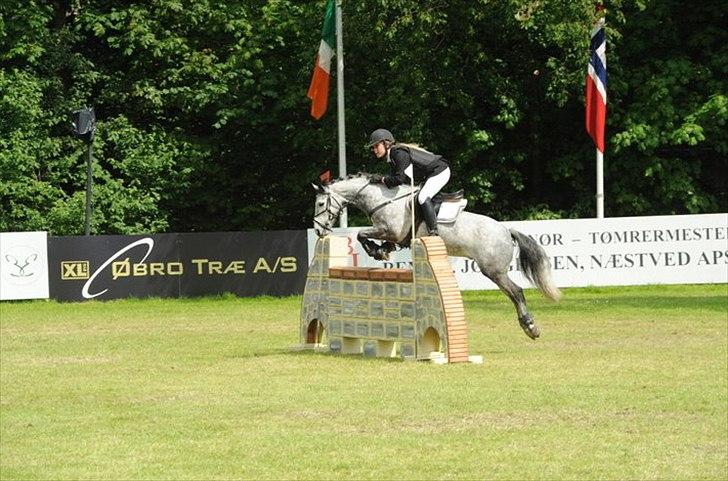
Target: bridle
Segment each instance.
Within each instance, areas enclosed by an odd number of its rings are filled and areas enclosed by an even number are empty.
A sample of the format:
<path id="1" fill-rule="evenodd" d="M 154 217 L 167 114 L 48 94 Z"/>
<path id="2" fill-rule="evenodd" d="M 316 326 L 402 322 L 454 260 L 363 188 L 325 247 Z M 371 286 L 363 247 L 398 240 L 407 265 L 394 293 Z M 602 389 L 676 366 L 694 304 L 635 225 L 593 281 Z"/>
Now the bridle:
<path id="1" fill-rule="evenodd" d="M 339 194 L 329 190 L 325 192 L 327 196 L 326 205 L 314 214 L 314 224 L 320 226 L 325 233 L 333 232 L 332 228 L 325 224 L 333 224 L 333 221 L 338 217 L 340 212 L 349 202 Z M 384 207 L 394 202 L 417 193 L 420 189 L 419 185 L 413 191 L 402 194 L 394 198 L 388 200 L 376 206 L 368 211 L 366 215 L 370 216 Z M 354 194 L 353 198 L 356 199 L 363 190 L 372 184 L 366 183 Z M 318 215 L 327 214 L 327 218 L 323 223 L 318 220 Z M 341 198 L 341 201 L 336 198 L 337 196 Z"/>
<path id="2" fill-rule="evenodd" d="M 343 197 L 343 202 L 338 200 L 335 196 L 339 196 L 333 192 L 329 191 L 327 193 L 327 199 L 324 208 L 314 213 L 314 224 L 315 224 L 322 228 L 325 233 L 330 233 L 333 229 L 325 224 L 333 224 L 333 221 L 337 218 L 342 209 L 346 206 L 347 202 Z M 323 224 L 318 219 L 318 217 L 323 214 L 327 214 L 327 218 Z"/>

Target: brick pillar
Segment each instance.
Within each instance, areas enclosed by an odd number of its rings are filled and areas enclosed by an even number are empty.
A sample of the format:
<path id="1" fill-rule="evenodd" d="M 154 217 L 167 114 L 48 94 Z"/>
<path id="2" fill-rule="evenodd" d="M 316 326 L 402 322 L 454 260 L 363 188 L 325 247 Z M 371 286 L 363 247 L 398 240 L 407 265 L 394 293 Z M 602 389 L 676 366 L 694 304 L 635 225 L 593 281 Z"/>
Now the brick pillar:
<path id="1" fill-rule="evenodd" d="M 439 289 L 444 312 L 447 335 L 447 352 L 448 362 L 452 363 L 469 361 L 467 327 L 461 293 L 454 275 L 452 267 L 449 261 L 444 243 L 440 237 L 431 236 L 420 238 L 427 252 L 428 259 L 433 271 Z"/>

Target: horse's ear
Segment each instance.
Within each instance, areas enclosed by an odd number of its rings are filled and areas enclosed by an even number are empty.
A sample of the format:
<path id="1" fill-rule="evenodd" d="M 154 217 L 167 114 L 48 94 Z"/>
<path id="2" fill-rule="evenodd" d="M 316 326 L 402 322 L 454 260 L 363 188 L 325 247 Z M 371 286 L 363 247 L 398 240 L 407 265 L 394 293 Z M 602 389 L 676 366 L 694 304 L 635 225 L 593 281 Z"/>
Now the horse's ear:
<path id="1" fill-rule="evenodd" d="M 311 183 L 311 184 L 315 191 L 316 191 L 319 193 L 326 193 L 327 191 L 327 187 L 318 183 Z"/>

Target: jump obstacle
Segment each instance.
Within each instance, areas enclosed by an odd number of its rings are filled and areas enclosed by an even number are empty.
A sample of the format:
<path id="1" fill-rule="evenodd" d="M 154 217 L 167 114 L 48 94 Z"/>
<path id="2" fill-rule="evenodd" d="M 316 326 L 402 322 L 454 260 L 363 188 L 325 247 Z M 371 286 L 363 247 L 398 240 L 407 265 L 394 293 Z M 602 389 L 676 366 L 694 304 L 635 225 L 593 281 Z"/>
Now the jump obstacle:
<path id="1" fill-rule="evenodd" d="M 380 357 L 394 357 L 398 354 L 405 359 L 428 359 L 452 363 L 478 361 L 478 355 L 469 360 L 467 330 L 462 299 L 443 241 L 438 237 L 416 238 L 412 244 L 413 269 L 388 269 L 364 267 L 349 267 L 348 244 L 346 237 L 328 236 L 317 241 L 313 260 L 307 275 L 300 317 L 300 340 L 305 347 L 345 354 L 361 354 Z M 321 344 L 325 334 L 329 344 Z"/>

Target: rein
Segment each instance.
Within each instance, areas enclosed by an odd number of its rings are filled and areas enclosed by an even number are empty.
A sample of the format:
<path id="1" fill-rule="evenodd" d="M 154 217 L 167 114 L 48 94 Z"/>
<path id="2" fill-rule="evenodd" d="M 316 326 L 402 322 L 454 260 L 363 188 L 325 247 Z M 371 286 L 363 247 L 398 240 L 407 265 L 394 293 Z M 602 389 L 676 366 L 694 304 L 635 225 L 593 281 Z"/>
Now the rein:
<path id="1" fill-rule="evenodd" d="M 338 216 L 338 214 L 344 206 L 345 204 L 336 199 L 335 194 L 329 191 L 327 198 L 327 203 L 324 209 L 314 213 L 314 223 L 318 225 L 326 232 L 330 232 L 333 230 L 331 228 L 317 220 L 318 216 L 324 213 L 328 214 L 328 218 L 325 223 L 332 223 Z M 336 204 L 335 209 L 336 213 L 332 212 L 331 207 L 334 201 Z"/>
<path id="2" fill-rule="evenodd" d="M 321 210 L 314 213 L 314 223 L 320 227 L 326 232 L 330 232 L 333 230 L 325 224 L 332 223 L 337 218 L 340 211 L 349 202 L 344 199 L 344 202 L 339 201 L 335 196 L 339 195 L 332 192 L 328 192 L 326 206 Z M 367 215 L 370 217 L 376 212 L 392 203 L 407 197 L 413 195 L 421 189 L 417 187 L 409 191 L 394 198 L 388 200 L 367 211 Z M 357 198 L 362 191 L 367 187 L 373 184 L 367 183 L 355 193 L 353 197 Z M 327 214 L 328 218 L 323 223 L 318 220 L 318 215 Z M 332 212 L 332 205 L 334 208 Z"/>
<path id="3" fill-rule="evenodd" d="M 406 193 L 389 200 L 375 207 L 367 212 L 367 214 L 369 217 L 379 210 L 388 205 L 396 201 L 407 197 L 414 194 L 421 189 L 418 187 Z"/>

